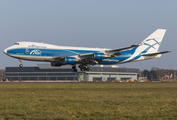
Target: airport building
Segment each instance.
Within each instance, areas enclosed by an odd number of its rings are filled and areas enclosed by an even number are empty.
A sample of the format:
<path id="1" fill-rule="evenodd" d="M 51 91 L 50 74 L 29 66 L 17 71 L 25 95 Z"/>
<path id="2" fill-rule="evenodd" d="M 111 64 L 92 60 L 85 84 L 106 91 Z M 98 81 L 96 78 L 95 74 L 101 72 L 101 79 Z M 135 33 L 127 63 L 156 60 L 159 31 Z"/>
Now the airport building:
<path id="1" fill-rule="evenodd" d="M 54 67 L 53 67 L 49 65 L 38 65 L 38 67 L 21 67 L 23 68 L 17 67 L 6 67 L 6 80 L 9 81 L 34 81 L 39 82 L 46 81 L 67 82 L 71 82 L 90 81 L 109 81 L 124 80 L 131 79 L 136 80 L 139 73 L 139 69 L 126 68 L 108 67 L 90 67 L 90 71 L 82 71 L 74 72 L 71 66 Z"/>

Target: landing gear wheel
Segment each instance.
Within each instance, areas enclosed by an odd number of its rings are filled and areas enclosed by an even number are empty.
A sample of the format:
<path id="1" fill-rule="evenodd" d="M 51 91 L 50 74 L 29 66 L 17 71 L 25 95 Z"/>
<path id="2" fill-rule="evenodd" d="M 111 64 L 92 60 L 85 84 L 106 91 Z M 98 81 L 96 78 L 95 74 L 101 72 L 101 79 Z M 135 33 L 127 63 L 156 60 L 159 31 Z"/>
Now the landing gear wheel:
<path id="1" fill-rule="evenodd" d="M 77 69 L 75 65 L 73 65 L 72 68 L 74 71 L 75 72 L 77 72 Z"/>
<path id="2" fill-rule="evenodd" d="M 90 69 L 90 67 L 86 65 L 80 65 L 79 67 L 81 71 L 89 71 Z"/>
<path id="3" fill-rule="evenodd" d="M 76 69 L 76 66 L 73 66 L 72 69 Z"/>
<path id="4" fill-rule="evenodd" d="M 23 67 L 22 61 L 23 60 L 19 59 L 20 62 L 19 67 Z"/>
<path id="5" fill-rule="evenodd" d="M 20 64 L 19 67 L 23 67 L 23 64 Z"/>
<path id="6" fill-rule="evenodd" d="M 88 66 L 87 71 L 90 71 L 90 68 Z"/>

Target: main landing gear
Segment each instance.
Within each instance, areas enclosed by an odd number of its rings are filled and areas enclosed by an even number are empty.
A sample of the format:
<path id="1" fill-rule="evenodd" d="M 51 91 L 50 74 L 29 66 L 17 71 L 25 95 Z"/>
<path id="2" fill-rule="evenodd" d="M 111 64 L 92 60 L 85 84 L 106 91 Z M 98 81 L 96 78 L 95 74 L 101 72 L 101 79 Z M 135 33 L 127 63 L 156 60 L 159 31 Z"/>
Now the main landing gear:
<path id="1" fill-rule="evenodd" d="M 20 62 L 19 67 L 23 67 L 22 61 L 23 60 L 19 59 Z"/>
<path id="2" fill-rule="evenodd" d="M 90 69 L 90 67 L 88 65 L 82 64 L 80 65 L 79 66 L 80 70 L 83 71 L 89 71 Z M 77 72 L 77 69 L 75 65 L 72 65 L 72 70 L 73 68 L 74 72 Z"/>
<path id="3" fill-rule="evenodd" d="M 73 72 L 77 72 L 76 66 L 74 65 L 73 64 L 72 69 L 75 71 Z"/>
<path id="4" fill-rule="evenodd" d="M 87 65 L 83 64 L 84 65 L 79 65 L 80 70 L 83 71 L 89 71 L 90 69 L 91 68 Z"/>

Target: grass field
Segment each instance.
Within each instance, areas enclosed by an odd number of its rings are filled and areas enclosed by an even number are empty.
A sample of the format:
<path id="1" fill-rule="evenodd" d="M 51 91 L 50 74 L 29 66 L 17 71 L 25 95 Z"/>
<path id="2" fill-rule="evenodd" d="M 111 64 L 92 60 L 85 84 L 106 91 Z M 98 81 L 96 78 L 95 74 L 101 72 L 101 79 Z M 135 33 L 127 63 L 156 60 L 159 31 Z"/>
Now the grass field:
<path id="1" fill-rule="evenodd" d="M 32 88 L 41 87 L 41 88 L 48 87 L 175 87 L 173 86 L 177 87 L 177 83 L 28 83 L 20 82 L 22 83 L 16 82 L 18 83 L 0 83 L 0 88 L 10 87 L 19 88 L 17 87 L 22 88 L 22 87 L 26 88 L 30 88 L 28 87 Z"/>
<path id="2" fill-rule="evenodd" d="M 76 89 L 55 89 L 57 88 L 49 89 L 32 89 L 32 87 L 138 87 L 146 86 L 153 87 L 162 86 L 166 87 L 173 86 L 177 86 L 177 83 L 0 83 L 0 88 L 7 87 L 18 87 L 14 89 L 0 89 L 0 119 L 64 119 L 114 119 L 177 119 L 177 88 L 121 88 L 101 89 L 103 88 L 95 89 L 84 89 L 80 88 Z M 30 89 L 17 88 L 19 87 L 31 87 Z"/>

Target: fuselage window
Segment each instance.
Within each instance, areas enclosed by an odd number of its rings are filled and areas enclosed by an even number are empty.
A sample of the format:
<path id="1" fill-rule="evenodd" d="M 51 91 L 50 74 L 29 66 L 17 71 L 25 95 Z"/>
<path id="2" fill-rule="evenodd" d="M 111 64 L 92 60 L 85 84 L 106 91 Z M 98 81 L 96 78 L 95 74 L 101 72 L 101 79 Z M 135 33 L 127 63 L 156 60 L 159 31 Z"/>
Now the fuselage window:
<path id="1" fill-rule="evenodd" d="M 15 45 L 19 45 L 19 43 L 15 43 Z"/>

